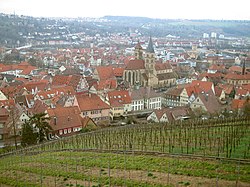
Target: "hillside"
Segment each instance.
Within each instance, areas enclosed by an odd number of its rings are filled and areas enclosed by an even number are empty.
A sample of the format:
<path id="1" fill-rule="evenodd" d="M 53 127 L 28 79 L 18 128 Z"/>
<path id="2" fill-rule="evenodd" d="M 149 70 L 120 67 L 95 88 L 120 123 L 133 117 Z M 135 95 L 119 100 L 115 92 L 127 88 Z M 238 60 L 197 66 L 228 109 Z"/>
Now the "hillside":
<path id="1" fill-rule="evenodd" d="M 97 34 L 101 36 L 108 36 L 112 34 L 118 34 L 130 36 L 131 32 L 137 31 L 141 36 L 165 37 L 170 34 L 184 38 L 201 38 L 204 32 L 208 33 L 215 32 L 233 37 L 250 37 L 249 31 L 250 29 L 250 21 L 206 20 L 175 20 L 155 19 L 139 17 L 111 16 L 106 16 L 100 19 L 88 18 L 79 18 L 75 19 L 67 18 L 40 18 L 23 16 L 0 14 L 0 45 L 3 45 L 7 47 L 15 47 L 25 45 L 28 43 L 33 43 L 46 42 L 51 39 L 56 40 L 62 40 L 73 43 L 78 41 L 79 39 L 72 38 L 73 35 L 81 33 L 87 36 L 94 36 Z"/>
<path id="2" fill-rule="evenodd" d="M 229 119 L 227 120 L 219 120 L 183 122 L 168 125 L 164 124 L 156 124 L 134 125 L 116 128 L 110 128 L 82 134 L 52 142 L 48 142 L 44 144 L 23 149 L 3 155 L 0 161 L 0 184 L 4 184 L 8 186 L 132 186 L 229 186 L 241 186 L 246 187 L 250 185 L 250 127 L 250 121 L 246 119 Z"/>

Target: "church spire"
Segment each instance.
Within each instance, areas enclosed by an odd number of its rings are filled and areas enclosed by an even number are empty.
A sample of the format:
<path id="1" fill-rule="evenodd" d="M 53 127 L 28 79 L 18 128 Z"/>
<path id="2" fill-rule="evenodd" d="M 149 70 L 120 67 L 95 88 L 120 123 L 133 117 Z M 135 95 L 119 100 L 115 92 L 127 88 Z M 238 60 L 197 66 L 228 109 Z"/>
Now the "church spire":
<path id="1" fill-rule="evenodd" d="M 149 42 L 147 47 L 146 52 L 151 53 L 155 53 L 154 50 L 153 44 L 151 36 L 150 37 Z"/>

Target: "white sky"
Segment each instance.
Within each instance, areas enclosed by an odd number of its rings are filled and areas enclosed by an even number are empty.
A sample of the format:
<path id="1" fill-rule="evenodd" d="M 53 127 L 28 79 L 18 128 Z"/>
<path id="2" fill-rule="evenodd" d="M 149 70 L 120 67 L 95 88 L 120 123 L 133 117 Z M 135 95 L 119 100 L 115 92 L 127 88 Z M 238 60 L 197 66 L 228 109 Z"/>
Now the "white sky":
<path id="1" fill-rule="evenodd" d="M 246 20 L 250 20 L 250 0 L 198 0 L 124 0 L 60 0 L 0 0 L 0 13 L 15 13 L 19 15 L 41 16 L 46 17 L 101 17 L 106 15 L 127 16 L 139 16 L 155 18 L 178 19 L 234 19 L 238 20 L 242 19 Z"/>

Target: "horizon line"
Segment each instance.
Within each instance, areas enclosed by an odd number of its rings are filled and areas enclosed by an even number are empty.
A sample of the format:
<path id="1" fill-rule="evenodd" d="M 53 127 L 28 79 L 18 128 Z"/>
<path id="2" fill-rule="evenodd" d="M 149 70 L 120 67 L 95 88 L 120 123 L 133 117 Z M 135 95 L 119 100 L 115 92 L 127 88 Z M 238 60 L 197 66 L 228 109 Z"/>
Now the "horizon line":
<path id="1" fill-rule="evenodd" d="M 165 20 L 194 20 L 211 21 L 250 21 L 250 19 L 227 19 L 223 18 L 219 19 L 209 18 L 163 18 L 155 17 L 139 16 L 120 15 L 112 15 L 94 16 L 59 16 L 37 16 L 31 15 L 19 14 L 14 11 L 13 13 L 8 13 L 0 12 L 0 14 L 9 15 L 14 15 L 27 17 L 40 18 L 61 19 L 59 18 L 68 19 L 86 18 L 93 18 L 100 19 L 106 17 L 119 17 L 142 18 L 152 19 Z"/>

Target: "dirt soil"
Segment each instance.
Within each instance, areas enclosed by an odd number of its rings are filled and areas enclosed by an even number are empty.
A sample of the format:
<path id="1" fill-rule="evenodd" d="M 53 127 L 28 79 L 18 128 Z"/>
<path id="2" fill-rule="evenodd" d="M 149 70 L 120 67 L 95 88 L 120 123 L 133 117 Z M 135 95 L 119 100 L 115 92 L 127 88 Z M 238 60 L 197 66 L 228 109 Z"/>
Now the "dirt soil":
<path id="1" fill-rule="evenodd" d="M 171 174 L 158 172 L 151 172 L 140 170 L 133 170 L 111 169 L 108 172 L 108 168 L 103 168 L 101 169 L 96 167 L 88 168 L 80 166 L 77 166 L 77 172 L 97 177 L 99 176 L 103 176 L 107 177 L 110 171 L 110 177 L 115 178 L 125 179 L 152 184 L 157 184 L 177 186 L 203 187 L 216 187 L 214 186 L 223 187 L 236 187 L 236 181 L 231 181 L 213 178 L 197 177 Z M 42 186 L 49 187 L 72 185 L 76 186 L 78 183 L 78 186 L 92 186 L 97 184 L 91 181 L 85 181 L 68 178 L 48 176 L 44 176 L 41 180 L 41 176 L 37 174 L 19 171 L 14 176 L 12 171 L 8 171 L 2 176 L 6 175 L 10 176 L 14 179 L 16 175 L 18 176 L 19 180 L 23 180 L 31 183 L 41 184 L 42 180 Z M 76 172 L 76 166 L 67 166 L 67 168 L 63 165 L 42 164 L 42 167 L 47 168 L 52 167 L 58 170 L 66 170 L 69 172 Z M 24 163 L 23 166 L 34 167 L 41 167 L 41 164 L 37 163 Z M 240 182 L 237 183 L 237 187 L 250 187 L 250 183 Z"/>

